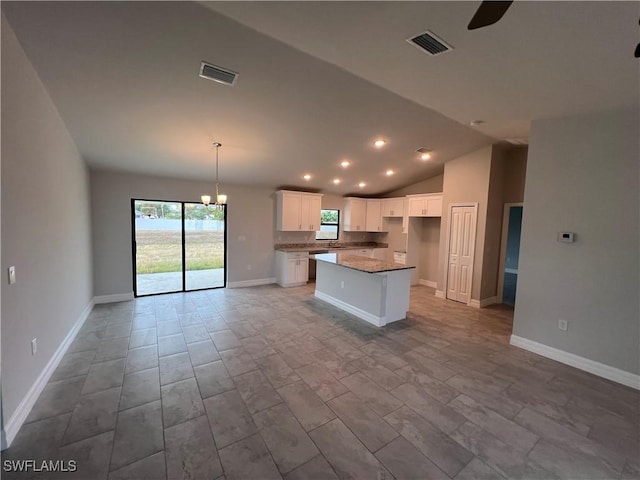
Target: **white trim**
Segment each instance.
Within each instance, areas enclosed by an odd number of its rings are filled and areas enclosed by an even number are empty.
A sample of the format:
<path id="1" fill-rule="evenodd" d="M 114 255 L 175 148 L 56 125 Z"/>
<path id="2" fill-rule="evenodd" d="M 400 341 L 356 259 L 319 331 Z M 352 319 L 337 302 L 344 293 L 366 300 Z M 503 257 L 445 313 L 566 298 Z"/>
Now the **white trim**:
<path id="1" fill-rule="evenodd" d="M 420 285 L 422 285 L 433 288 L 437 288 L 437 282 L 435 281 L 428 280 L 424 279 L 420 279 L 419 282 Z"/>
<path id="2" fill-rule="evenodd" d="M 469 277 L 469 301 L 465 304 L 470 305 L 471 301 L 471 295 L 473 284 L 473 275 L 475 268 L 475 251 L 477 240 L 477 221 L 479 204 L 478 202 L 456 203 L 455 202 L 447 205 L 447 228 L 444 263 L 445 266 L 444 271 L 443 298 L 447 299 L 448 283 L 449 257 L 451 238 L 451 223 L 452 211 L 454 207 L 467 207 L 474 208 L 474 215 L 472 223 L 472 228 L 473 232 L 472 236 L 473 240 L 471 247 L 471 271 Z"/>
<path id="3" fill-rule="evenodd" d="M 518 273 L 518 270 L 510 271 L 511 269 L 506 269 L 506 250 L 508 234 L 510 211 L 511 207 L 523 207 L 523 202 L 517 202 L 513 203 L 505 203 L 503 211 L 502 232 L 501 236 L 500 257 L 498 275 L 498 282 L 496 295 L 502 304 L 504 284 L 504 274 L 506 270 L 509 273 Z"/>
<path id="4" fill-rule="evenodd" d="M 336 298 L 316 290 L 314 294 L 316 298 L 317 298 L 350 313 L 355 316 L 362 319 L 375 326 L 380 327 L 386 325 L 386 317 L 379 317 L 344 302 Z"/>
<path id="5" fill-rule="evenodd" d="M 627 386 L 640 391 L 640 375 L 635 374 L 592 360 L 524 338 L 515 335 L 511 335 L 510 340 L 510 344 L 562 363 L 610 380 Z"/>
<path id="6" fill-rule="evenodd" d="M 6 446 L 9 447 L 17 434 L 46 385 L 82 326 L 89 315 L 94 305 L 93 298 L 80 315 L 80 316 L 64 339 L 21 401 L 16 409 L 5 425 L 6 441 Z"/>
<path id="7" fill-rule="evenodd" d="M 133 292 L 127 292 L 129 293 L 115 294 L 98 296 L 94 296 L 93 301 L 94 304 L 100 304 L 121 302 L 134 300 L 134 296 Z"/>
<path id="8" fill-rule="evenodd" d="M 498 299 L 494 296 L 495 297 L 489 297 L 481 300 L 471 299 L 468 305 L 475 308 L 483 308 L 490 305 L 498 303 Z"/>
<path id="9" fill-rule="evenodd" d="M 436 298 L 440 298 L 443 299 L 445 298 L 444 291 L 440 290 L 436 290 L 435 295 Z"/>
<path id="10" fill-rule="evenodd" d="M 276 283 L 276 277 L 272 277 L 268 278 L 249 280 L 232 282 L 227 282 L 227 288 L 238 288 L 256 286 L 271 284 Z"/>

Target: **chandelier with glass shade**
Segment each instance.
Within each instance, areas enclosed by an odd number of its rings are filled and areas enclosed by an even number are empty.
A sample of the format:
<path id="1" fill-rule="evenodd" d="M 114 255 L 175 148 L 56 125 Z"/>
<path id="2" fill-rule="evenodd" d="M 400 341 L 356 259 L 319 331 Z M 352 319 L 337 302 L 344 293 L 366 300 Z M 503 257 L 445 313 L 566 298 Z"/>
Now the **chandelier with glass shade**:
<path id="1" fill-rule="evenodd" d="M 223 145 L 219 142 L 214 142 L 213 146 L 216 150 L 216 167 L 215 174 L 216 172 L 215 195 L 215 203 L 212 205 L 219 206 L 227 204 L 227 195 L 219 193 L 219 148 Z M 211 204 L 211 196 L 206 194 L 201 196 L 201 200 L 204 205 L 207 206 Z"/>

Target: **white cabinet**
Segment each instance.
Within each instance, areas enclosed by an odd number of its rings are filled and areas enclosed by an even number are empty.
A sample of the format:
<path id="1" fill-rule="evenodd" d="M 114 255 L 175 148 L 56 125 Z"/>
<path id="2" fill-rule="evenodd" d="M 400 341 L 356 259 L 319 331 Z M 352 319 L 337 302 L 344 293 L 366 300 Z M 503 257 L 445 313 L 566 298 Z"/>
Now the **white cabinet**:
<path id="1" fill-rule="evenodd" d="M 283 231 L 318 231 L 320 227 L 321 201 L 322 194 L 320 194 L 282 190 L 275 193 L 277 197 L 276 218 L 276 230 Z"/>
<path id="2" fill-rule="evenodd" d="M 368 232 L 378 232 L 382 231 L 382 220 L 381 209 L 382 201 L 377 199 L 366 199 L 366 215 L 365 230 Z"/>
<path id="3" fill-rule="evenodd" d="M 412 195 L 407 196 L 408 198 L 409 209 L 408 216 L 413 217 L 442 217 L 442 194 L 436 194 Z"/>
<path id="4" fill-rule="evenodd" d="M 381 213 L 382 203 L 381 199 L 367 199 L 350 197 L 345 199 L 344 220 L 344 231 L 378 232 L 383 231 L 382 222 L 382 217 Z"/>
<path id="5" fill-rule="evenodd" d="M 398 198 L 390 198 L 382 200 L 382 217 L 403 217 L 404 211 L 404 205 L 405 197 L 400 197 Z"/>
<path id="6" fill-rule="evenodd" d="M 362 249 L 358 249 L 350 251 L 349 253 L 353 255 L 361 256 L 369 258 L 374 258 L 374 249 L 372 248 L 366 248 Z"/>
<path id="7" fill-rule="evenodd" d="M 374 258 L 378 260 L 382 260 L 382 261 L 386 260 L 387 248 L 375 248 L 373 251 L 373 257 L 371 258 Z"/>
<path id="8" fill-rule="evenodd" d="M 308 271 L 309 265 L 308 252 L 286 252 L 276 251 L 276 280 L 277 284 L 284 287 L 288 287 L 304 285 L 308 282 Z"/>
<path id="9" fill-rule="evenodd" d="M 345 204 L 343 225 L 344 231 L 366 231 L 366 217 L 367 201 L 366 199 L 350 197 L 351 198 L 346 198 Z"/>

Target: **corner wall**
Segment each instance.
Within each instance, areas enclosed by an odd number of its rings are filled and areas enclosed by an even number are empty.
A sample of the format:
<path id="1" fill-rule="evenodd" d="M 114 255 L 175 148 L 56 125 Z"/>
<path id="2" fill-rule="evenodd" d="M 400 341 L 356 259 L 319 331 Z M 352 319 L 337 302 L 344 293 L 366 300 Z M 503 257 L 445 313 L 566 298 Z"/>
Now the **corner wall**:
<path id="1" fill-rule="evenodd" d="M 640 371 L 639 266 L 639 155 L 638 134 L 640 127 L 637 110 L 536 121 L 532 126 L 523 217 L 518 286 L 513 332 L 515 336 L 545 348 L 551 348 L 637 375 Z M 557 234 L 561 231 L 576 232 L 576 242 L 571 244 L 557 242 Z M 558 330 L 558 319 L 568 320 L 568 332 Z"/>
<path id="2" fill-rule="evenodd" d="M 17 283 L 2 286 L 2 404 L 5 427 L 20 426 L 18 418 L 26 413 L 18 408 L 68 334 L 90 305 L 92 297 L 92 277 L 88 171 L 56 108 L 26 56 L 5 17 L 2 14 L 2 69 L 1 112 L 2 140 L 1 260 L 2 281 L 6 283 L 6 274 L 8 266 L 15 266 Z M 37 338 L 38 350 L 36 355 L 31 354 L 31 338 Z M 16 432 L 7 431 L 9 437 Z"/>

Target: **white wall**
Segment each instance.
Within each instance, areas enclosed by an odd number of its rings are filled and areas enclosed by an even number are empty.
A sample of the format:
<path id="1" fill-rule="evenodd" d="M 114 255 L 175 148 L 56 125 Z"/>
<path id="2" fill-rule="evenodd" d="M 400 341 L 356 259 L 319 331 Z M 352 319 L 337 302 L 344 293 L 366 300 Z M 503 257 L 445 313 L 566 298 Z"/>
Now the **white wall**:
<path id="1" fill-rule="evenodd" d="M 7 267 L 15 265 L 18 283 L 2 287 L 2 396 L 5 425 L 10 424 L 17 407 L 91 300 L 92 288 L 88 171 L 52 101 L 26 57 L 6 19 L 2 15 L 2 147 L 2 199 L 1 204 L 2 240 L 2 282 L 6 281 Z M 38 340 L 38 353 L 32 357 L 30 343 L 35 336 Z"/>
<path id="2" fill-rule="evenodd" d="M 214 183 L 202 182 L 91 169 L 91 179 L 92 215 L 94 223 L 93 234 L 94 287 L 96 296 L 131 293 L 133 288 L 131 237 L 131 198 L 141 199 L 200 202 L 200 194 L 214 192 Z M 227 266 L 228 282 L 268 279 L 273 277 L 275 212 L 275 190 L 222 184 L 219 191 L 228 195 L 227 242 L 228 253 Z"/>
<path id="3" fill-rule="evenodd" d="M 639 177 L 638 110 L 631 112 L 614 112 L 533 122 L 528 159 L 517 294 L 514 324 L 514 335 L 636 374 L 640 371 L 639 322 Z M 578 240 L 573 244 L 557 243 L 556 236 L 559 231 L 575 232 Z M 558 319 L 569 320 L 568 332 L 558 330 Z"/>

